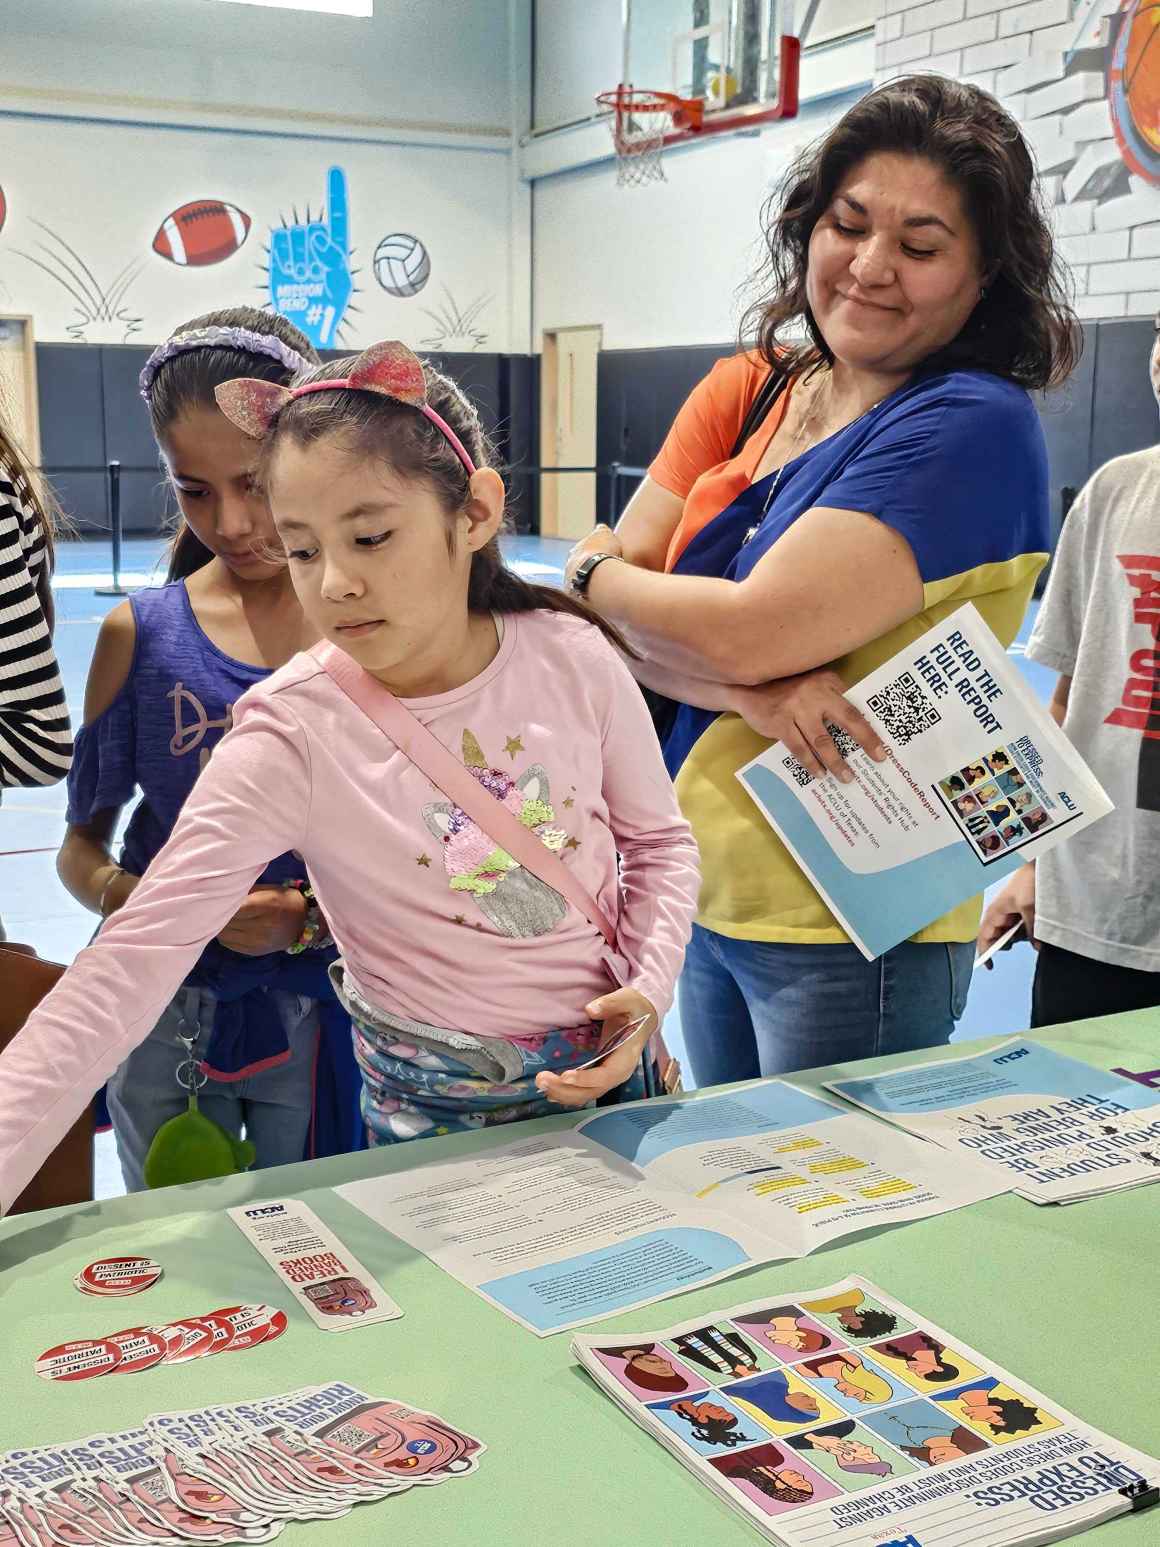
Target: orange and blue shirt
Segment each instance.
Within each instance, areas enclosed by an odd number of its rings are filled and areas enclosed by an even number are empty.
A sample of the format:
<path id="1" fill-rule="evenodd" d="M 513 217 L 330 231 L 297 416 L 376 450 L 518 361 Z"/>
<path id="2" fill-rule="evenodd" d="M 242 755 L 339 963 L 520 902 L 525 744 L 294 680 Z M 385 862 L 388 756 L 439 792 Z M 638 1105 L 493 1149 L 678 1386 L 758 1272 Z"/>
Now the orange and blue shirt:
<path id="1" fill-rule="evenodd" d="M 819 506 L 871 514 L 904 536 L 914 554 L 924 587 L 924 608 L 907 622 L 832 663 L 847 684 L 857 682 L 966 601 L 972 602 L 1005 647 L 1018 633 L 1037 577 L 1049 558 L 1049 478 L 1045 443 L 1034 405 L 1026 390 L 987 372 L 968 370 L 919 375 L 854 422 L 784 465 L 767 512 L 763 508 L 777 474 L 751 481 L 781 418 L 788 392 L 734 458 L 728 453 L 769 366 L 752 354 L 722 360 L 688 398 L 650 472 L 651 478 L 686 501 L 670 550 L 669 570 L 743 581 L 797 519 Z M 848 938 L 808 879 L 753 804 L 734 773 L 769 745 L 737 716 L 681 706 L 665 739 L 666 761 L 701 850 L 703 875 L 698 922 L 731 938 L 803 943 L 841 943 Z M 979 901 L 973 898 L 916 935 L 922 941 L 966 941 L 977 934 Z"/>

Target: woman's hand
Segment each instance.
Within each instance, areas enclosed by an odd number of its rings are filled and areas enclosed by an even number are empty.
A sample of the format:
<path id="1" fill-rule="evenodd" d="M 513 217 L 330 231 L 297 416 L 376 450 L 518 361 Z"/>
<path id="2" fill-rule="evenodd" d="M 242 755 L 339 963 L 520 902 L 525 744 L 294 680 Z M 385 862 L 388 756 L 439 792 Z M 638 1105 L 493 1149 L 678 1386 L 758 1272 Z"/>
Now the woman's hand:
<path id="1" fill-rule="evenodd" d="M 855 778 L 829 731 L 830 725 L 842 728 L 877 761 L 885 761 L 888 752 L 868 721 L 844 696 L 845 686 L 838 674 L 829 668 L 821 668 L 757 687 L 732 688 L 733 708 L 754 731 L 770 740 L 781 742 L 789 753 L 813 776 L 829 771 L 846 784 Z"/>
<path id="2" fill-rule="evenodd" d="M 111 865 L 103 872 L 98 872 L 95 878 L 99 908 L 103 918 L 107 918 L 124 906 L 140 882 L 141 878 L 122 869 L 118 866 Z"/>
<path id="3" fill-rule="evenodd" d="M 565 1071 L 560 1075 L 542 1071 L 536 1078 L 536 1086 L 550 1101 L 565 1107 L 583 1107 L 628 1080 L 639 1065 L 644 1048 L 659 1024 L 655 1008 L 643 995 L 631 988 L 621 988 L 590 1003 L 585 1012 L 594 1020 L 603 1020 L 601 1047 L 613 1042 L 626 1026 L 643 1016 L 647 1018 L 635 1034 L 607 1058 L 588 1069 Z"/>
<path id="4" fill-rule="evenodd" d="M 257 956 L 285 950 L 300 937 L 305 922 L 307 903 L 301 891 L 291 888 L 260 886 L 251 891 L 235 915 L 216 938 L 222 945 L 242 955 Z"/>
<path id="5" fill-rule="evenodd" d="M 575 571 L 584 558 L 597 554 L 607 554 L 623 557 L 622 545 L 615 531 L 604 525 L 598 525 L 590 534 L 575 545 L 566 561 L 564 577 L 565 588 L 570 588 Z"/>
<path id="6" fill-rule="evenodd" d="M 1035 863 L 1031 862 L 1023 865 L 1012 875 L 985 910 L 978 935 L 977 954 L 981 955 L 998 939 L 1016 924 L 1021 922 L 1027 940 L 1036 950 L 1039 946 L 1035 936 L 1035 898 L 1036 888 Z M 993 959 L 985 963 L 987 970 L 993 970 Z M 1003 949 L 1010 949 L 1017 940 L 1012 940 Z"/>

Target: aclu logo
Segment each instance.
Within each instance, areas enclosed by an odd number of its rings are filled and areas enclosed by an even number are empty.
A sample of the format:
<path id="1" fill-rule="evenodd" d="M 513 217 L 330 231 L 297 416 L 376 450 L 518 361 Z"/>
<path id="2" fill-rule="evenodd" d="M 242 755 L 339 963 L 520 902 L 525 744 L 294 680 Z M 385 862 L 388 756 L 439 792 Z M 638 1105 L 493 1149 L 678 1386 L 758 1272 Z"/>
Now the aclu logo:
<path id="1" fill-rule="evenodd" d="M 279 1204 L 246 1210 L 244 1216 L 248 1219 L 256 1219 L 286 1213 L 284 1205 Z"/>
<path id="2" fill-rule="evenodd" d="M 1030 1049 L 1026 1048 L 1018 1048 L 1006 1054 L 997 1056 L 993 1061 L 997 1064 L 1005 1064 L 1022 1058 L 1030 1055 Z"/>

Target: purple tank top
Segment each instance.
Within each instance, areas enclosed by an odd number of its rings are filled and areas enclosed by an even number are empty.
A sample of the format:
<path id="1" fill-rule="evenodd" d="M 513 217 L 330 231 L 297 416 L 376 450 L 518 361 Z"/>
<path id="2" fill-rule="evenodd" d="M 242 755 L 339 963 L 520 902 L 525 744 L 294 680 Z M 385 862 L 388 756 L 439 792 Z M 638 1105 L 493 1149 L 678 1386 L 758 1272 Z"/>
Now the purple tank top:
<path id="1" fill-rule="evenodd" d="M 187 796 L 214 748 L 230 726 L 232 705 L 245 691 L 271 674 L 267 669 L 236 661 L 215 646 L 196 620 L 184 582 L 138 591 L 130 600 L 137 630 L 133 661 L 124 686 L 104 713 L 79 731 L 68 786 L 68 822 L 85 823 L 99 811 L 128 804 L 139 788 L 142 798 L 131 815 L 125 834 L 120 862 L 130 873 L 141 874 L 169 837 Z M 288 853 L 273 861 L 260 879 L 273 883 L 305 877 L 303 861 Z"/>

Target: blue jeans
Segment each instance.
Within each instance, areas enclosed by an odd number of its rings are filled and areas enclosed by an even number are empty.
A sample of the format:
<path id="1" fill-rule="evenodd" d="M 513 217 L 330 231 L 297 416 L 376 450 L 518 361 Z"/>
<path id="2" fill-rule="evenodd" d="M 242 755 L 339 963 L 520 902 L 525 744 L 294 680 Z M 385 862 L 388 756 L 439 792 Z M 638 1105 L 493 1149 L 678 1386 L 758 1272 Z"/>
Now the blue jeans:
<path id="1" fill-rule="evenodd" d="M 695 925 L 679 987 L 681 1023 L 695 1084 L 699 1087 L 946 1044 L 964 1010 L 972 972 L 975 944 L 902 943 L 871 963 L 851 944 L 805 945 L 736 940 Z"/>
<path id="2" fill-rule="evenodd" d="M 311 1116 L 319 1022 L 316 1000 L 276 989 L 273 994 L 287 1033 L 291 1056 L 286 1062 L 234 1082 L 210 1080 L 198 1090 L 199 1110 L 237 1138 L 244 1133 L 257 1150 L 255 1169 L 292 1163 L 303 1160 Z M 207 1046 L 214 1005 L 213 995 L 201 988 L 181 988 L 147 1038 L 131 1053 L 108 1082 L 106 1095 L 127 1191 L 144 1191 L 143 1165 L 153 1138 L 162 1124 L 186 1110 L 189 1098 L 176 1080 L 176 1071 L 186 1054 L 177 1034 L 182 1021 L 202 1028 L 200 1048 Z"/>

